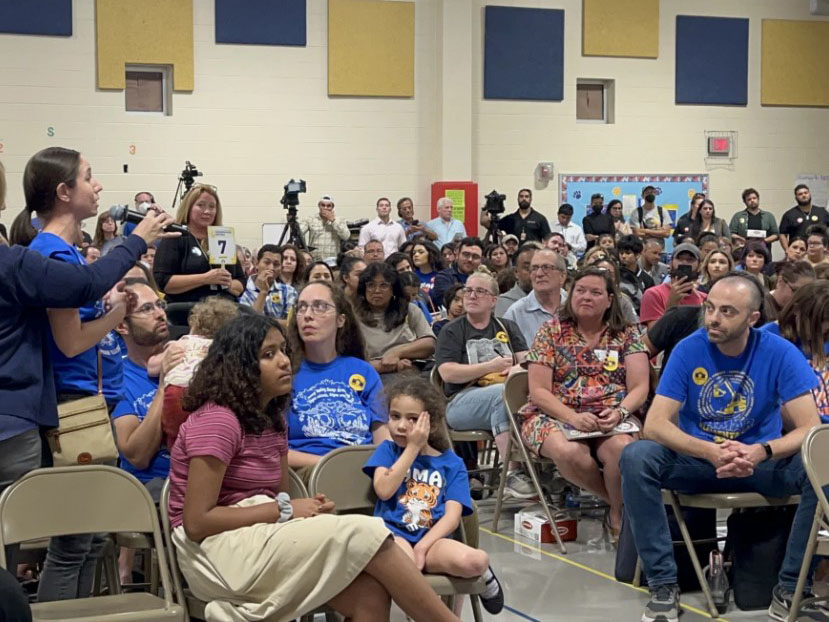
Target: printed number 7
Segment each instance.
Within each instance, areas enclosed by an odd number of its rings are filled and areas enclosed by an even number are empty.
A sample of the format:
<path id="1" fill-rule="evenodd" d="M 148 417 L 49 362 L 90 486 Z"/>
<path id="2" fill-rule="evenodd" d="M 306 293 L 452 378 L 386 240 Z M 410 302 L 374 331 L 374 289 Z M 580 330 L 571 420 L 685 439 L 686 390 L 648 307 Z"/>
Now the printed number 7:
<path id="1" fill-rule="evenodd" d="M 218 240 L 218 243 L 220 247 L 220 251 L 223 255 L 226 251 L 227 240 L 226 242 L 226 240 Z"/>

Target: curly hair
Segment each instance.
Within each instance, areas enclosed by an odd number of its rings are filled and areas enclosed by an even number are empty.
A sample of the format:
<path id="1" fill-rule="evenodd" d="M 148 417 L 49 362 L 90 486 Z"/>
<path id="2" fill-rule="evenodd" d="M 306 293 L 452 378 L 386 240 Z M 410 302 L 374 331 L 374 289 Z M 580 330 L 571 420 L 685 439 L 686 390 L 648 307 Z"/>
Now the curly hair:
<path id="1" fill-rule="evenodd" d="M 417 239 L 411 247 L 412 254 L 417 245 L 423 247 L 427 254 L 430 270 L 436 272 L 441 270 L 445 267 L 441 251 L 434 243 L 425 239 Z M 412 257 L 412 263 L 414 266 L 414 261 Z"/>
<path id="2" fill-rule="evenodd" d="M 328 289 L 332 300 L 336 308 L 336 314 L 344 316 L 345 320 L 343 326 L 337 329 L 335 347 L 338 356 L 352 357 L 366 360 L 364 339 L 351 304 L 342 289 L 326 281 L 315 281 L 304 286 L 298 293 L 297 302 L 301 297 L 303 292 L 309 287 L 313 286 L 324 287 Z M 288 337 L 291 347 L 294 370 L 298 369 L 305 353 L 305 345 L 300 335 L 297 320 L 297 313 L 293 312 L 290 316 L 287 329 Z"/>
<path id="3" fill-rule="evenodd" d="M 224 325 L 239 315 L 239 306 L 228 299 L 217 296 L 211 296 L 194 305 L 188 316 L 188 323 L 191 333 L 206 338 L 213 338 Z"/>
<path id="4" fill-rule="evenodd" d="M 409 302 L 405 295 L 402 284 L 395 269 L 386 263 L 380 262 L 375 262 L 370 264 L 360 276 L 356 293 L 353 299 L 354 310 L 360 321 L 370 327 L 376 326 L 377 322 L 373 316 L 373 312 L 366 298 L 366 293 L 368 285 L 375 277 L 379 276 L 392 287 L 392 296 L 384 311 L 383 324 L 385 330 L 390 331 L 407 320 Z"/>
<path id="5" fill-rule="evenodd" d="M 446 401 L 443 395 L 427 380 L 418 376 L 402 376 L 400 380 L 394 382 L 384 389 L 388 410 L 391 411 L 391 404 L 397 398 L 403 396 L 419 401 L 421 405 L 420 410 L 428 412 L 430 416 L 430 428 L 428 443 L 431 447 L 441 452 L 448 451 L 452 447 L 447 433 L 446 414 Z"/>
<path id="6" fill-rule="evenodd" d="M 409 266 L 412 271 L 414 270 L 414 266 L 412 258 L 407 253 L 401 252 L 396 252 L 389 255 L 384 261 L 387 264 L 393 268 L 397 273 L 397 265 L 404 261 L 408 262 Z"/>
<path id="7" fill-rule="evenodd" d="M 285 338 L 285 332 L 275 320 L 259 314 L 244 314 L 237 317 L 224 325 L 215 336 L 206 357 L 199 366 L 181 402 L 183 410 L 192 412 L 209 402 L 228 408 L 236 415 L 245 433 L 257 435 L 270 427 L 281 433 L 285 431 L 283 413 L 290 401 L 290 393 L 273 399 L 263 411 L 261 405 L 260 348 L 269 331 L 276 330 Z M 286 340 L 286 353 L 290 355 L 290 349 Z"/>
<path id="8" fill-rule="evenodd" d="M 783 309 L 778 318 L 778 322 L 781 335 L 792 343 L 799 344 L 801 348 L 811 360 L 813 367 L 817 370 L 823 370 L 829 362 L 825 349 L 827 338 L 823 328 L 829 320 L 829 281 L 823 280 L 816 280 L 799 288 L 791 300 Z"/>

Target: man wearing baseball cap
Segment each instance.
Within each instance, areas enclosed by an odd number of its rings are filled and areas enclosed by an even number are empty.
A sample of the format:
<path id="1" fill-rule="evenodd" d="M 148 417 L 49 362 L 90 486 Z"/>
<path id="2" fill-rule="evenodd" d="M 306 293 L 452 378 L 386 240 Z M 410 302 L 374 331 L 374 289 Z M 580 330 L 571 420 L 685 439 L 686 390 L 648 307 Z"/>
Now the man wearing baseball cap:
<path id="1" fill-rule="evenodd" d="M 341 242 L 349 239 L 350 233 L 345 220 L 336 217 L 334 211 L 335 204 L 333 198 L 326 194 L 321 197 L 318 203 L 319 213 L 303 220 L 301 224 L 301 230 L 306 244 L 310 249 L 315 260 L 323 260 L 329 258 L 336 258 L 340 251 Z"/>
<path id="2" fill-rule="evenodd" d="M 696 284 L 699 276 L 700 258 L 700 251 L 696 246 L 690 243 L 682 243 L 675 248 L 671 263 L 671 283 L 660 284 L 645 290 L 642 298 L 640 314 L 640 321 L 649 328 L 659 320 L 667 309 L 677 306 L 700 306 L 706 300 L 706 294 L 696 291 Z"/>

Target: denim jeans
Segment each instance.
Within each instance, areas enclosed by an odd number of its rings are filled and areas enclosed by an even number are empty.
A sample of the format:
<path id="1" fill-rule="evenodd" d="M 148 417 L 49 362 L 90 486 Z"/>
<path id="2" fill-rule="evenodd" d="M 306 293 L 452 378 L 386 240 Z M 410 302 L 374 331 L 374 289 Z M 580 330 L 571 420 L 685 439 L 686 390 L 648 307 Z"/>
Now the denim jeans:
<path id="1" fill-rule="evenodd" d="M 95 566 L 103 550 L 105 542 L 105 534 L 78 534 L 51 538 L 38 590 L 38 602 L 45 602 L 89 597 L 91 593 Z"/>
<path id="2" fill-rule="evenodd" d="M 11 484 L 29 472 L 41 466 L 42 456 L 41 438 L 39 430 L 35 428 L 7 439 L 0 441 L 0 493 Z M 5 547 L 7 567 L 15 569 L 17 553 L 20 546 L 16 544 Z"/>
<path id="3" fill-rule="evenodd" d="M 446 411 L 447 422 L 451 428 L 458 430 L 491 430 L 494 436 L 509 430 L 509 421 L 503 397 L 503 384 L 495 384 L 485 387 L 473 387 L 467 388 L 455 395 L 448 405 Z"/>
<path id="4" fill-rule="evenodd" d="M 717 479 L 714 467 L 708 461 L 680 454 L 653 441 L 641 440 L 628 445 L 624 450 L 620 462 L 623 480 L 623 492 L 626 511 L 630 520 L 636 546 L 651 587 L 677 583 L 677 571 L 667 517 L 661 496 L 661 489 L 669 489 L 681 493 L 757 492 L 769 497 L 784 497 L 790 495 L 801 495 L 801 502 L 796 512 L 788 540 L 785 558 L 777 579 L 784 589 L 793 592 L 796 586 L 817 503 L 817 499 L 804 470 L 799 453 L 787 458 L 765 461 L 756 466 L 751 477 Z M 815 556 L 809 573 L 808 588 L 818 560 Z"/>

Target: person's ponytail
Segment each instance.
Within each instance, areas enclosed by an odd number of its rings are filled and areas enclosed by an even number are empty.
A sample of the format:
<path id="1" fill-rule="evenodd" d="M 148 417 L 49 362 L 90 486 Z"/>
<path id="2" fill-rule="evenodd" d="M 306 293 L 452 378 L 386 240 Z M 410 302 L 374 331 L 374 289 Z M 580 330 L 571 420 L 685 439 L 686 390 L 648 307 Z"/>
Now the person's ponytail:
<path id="1" fill-rule="evenodd" d="M 28 208 L 24 208 L 13 221 L 9 233 L 9 244 L 14 245 L 29 246 L 38 232 L 32 224 L 31 219 L 31 213 Z"/>

